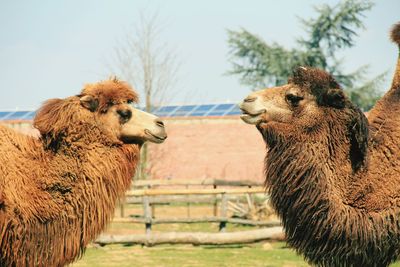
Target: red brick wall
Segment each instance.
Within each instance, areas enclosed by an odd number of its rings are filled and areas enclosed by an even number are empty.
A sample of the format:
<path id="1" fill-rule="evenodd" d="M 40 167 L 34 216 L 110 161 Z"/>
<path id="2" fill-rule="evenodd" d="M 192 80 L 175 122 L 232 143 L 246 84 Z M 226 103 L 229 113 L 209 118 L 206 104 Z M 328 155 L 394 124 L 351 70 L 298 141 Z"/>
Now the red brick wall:
<path id="1" fill-rule="evenodd" d="M 202 118 L 190 119 L 165 119 L 168 136 L 167 140 L 161 145 L 150 144 L 149 149 L 151 165 L 150 170 L 152 178 L 159 179 L 169 178 L 174 179 L 191 179 L 214 178 L 222 178 L 232 180 L 238 180 L 243 179 L 248 180 L 263 181 L 263 161 L 265 153 L 265 146 L 261 136 L 255 127 L 244 123 L 238 117 L 232 118 L 210 118 L 206 119 Z"/>

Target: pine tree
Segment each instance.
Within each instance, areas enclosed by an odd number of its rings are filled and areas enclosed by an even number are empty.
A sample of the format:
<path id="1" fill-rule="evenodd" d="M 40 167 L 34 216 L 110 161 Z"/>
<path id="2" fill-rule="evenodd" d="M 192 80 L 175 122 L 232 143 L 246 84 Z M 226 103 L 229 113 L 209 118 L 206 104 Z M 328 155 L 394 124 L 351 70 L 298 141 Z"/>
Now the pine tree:
<path id="1" fill-rule="evenodd" d="M 324 5 L 315 8 L 318 15 L 316 19 L 300 19 L 306 30 L 307 36 L 296 40 L 296 48 L 290 50 L 275 42 L 269 44 L 260 37 L 243 29 L 236 31 L 228 30 L 228 42 L 230 49 L 230 60 L 233 66 L 229 74 L 239 75 L 241 83 L 256 88 L 275 86 L 286 83 L 294 68 L 298 66 L 309 66 L 321 68 L 331 73 L 346 90 L 351 100 L 365 110 L 370 109 L 382 92 L 376 88 L 384 81 L 385 72 L 371 80 L 366 80 L 367 66 L 363 66 L 352 73 L 345 74 L 342 69 L 342 61 L 337 58 L 337 52 L 354 46 L 357 35 L 357 30 L 365 28 L 362 20 L 364 13 L 372 8 L 373 3 L 368 0 L 348 0 L 341 2 L 334 6 Z"/>

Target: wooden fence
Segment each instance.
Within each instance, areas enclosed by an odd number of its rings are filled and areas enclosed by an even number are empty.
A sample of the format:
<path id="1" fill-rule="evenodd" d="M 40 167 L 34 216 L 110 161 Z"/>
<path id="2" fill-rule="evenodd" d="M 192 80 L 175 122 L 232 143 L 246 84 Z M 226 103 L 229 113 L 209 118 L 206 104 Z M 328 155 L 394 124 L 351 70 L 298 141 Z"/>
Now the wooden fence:
<path id="1" fill-rule="evenodd" d="M 102 235 L 96 242 L 100 244 L 123 243 L 149 245 L 187 243 L 199 245 L 204 244 L 223 244 L 248 243 L 271 239 L 283 239 L 282 229 L 279 221 L 263 221 L 239 218 L 234 218 L 228 217 L 228 201 L 235 196 L 243 196 L 249 200 L 256 194 L 260 194 L 265 197 L 265 190 L 260 184 L 249 181 L 229 181 L 214 179 L 207 179 L 200 181 L 147 180 L 137 181 L 134 184 L 134 190 L 128 191 L 126 195 L 127 203 L 140 203 L 143 207 L 143 216 L 138 218 L 132 217 L 125 217 L 124 210 L 121 208 L 121 218 L 114 218 L 114 222 L 137 223 L 145 224 L 145 234 L 122 236 L 112 236 Z M 152 226 L 156 224 L 169 224 L 172 223 L 219 223 L 219 233 L 197 233 L 187 232 L 152 233 Z M 155 205 L 170 203 L 187 202 L 188 216 L 184 218 L 157 218 L 155 215 Z M 190 203 L 208 203 L 214 206 L 214 216 L 190 217 Z M 229 233 L 225 232 L 227 223 L 250 225 L 264 227 L 261 229 Z M 219 211 L 216 211 L 219 203 Z"/>

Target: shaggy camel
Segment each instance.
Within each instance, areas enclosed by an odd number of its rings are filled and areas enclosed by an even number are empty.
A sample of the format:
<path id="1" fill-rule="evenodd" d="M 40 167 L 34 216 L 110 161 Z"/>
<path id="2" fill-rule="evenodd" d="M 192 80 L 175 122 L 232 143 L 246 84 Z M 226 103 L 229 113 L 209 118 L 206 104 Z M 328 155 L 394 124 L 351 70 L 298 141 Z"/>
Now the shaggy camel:
<path id="1" fill-rule="evenodd" d="M 123 196 L 124 192 L 128 189 L 138 161 L 140 146 L 146 141 L 161 143 L 166 137 L 163 123 L 155 116 L 133 108 L 131 102 L 137 102 L 137 95 L 127 83 L 113 79 L 86 86 L 79 95 L 66 98 L 49 100 L 39 109 L 33 123 L 40 133 L 39 139 L 23 135 L 3 126 L 0 129 L 0 266 L 62 266 L 73 261 L 82 254 L 86 245 L 100 234 L 113 214 L 117 199 Z"/>
<path id="2" fill-rule="evenodd" d="M 286 85 L 263 90 L 251 94 L 241 103 L 242 119 L 249 124 L 255 124 L 262 135 L 267 147 L 265 162 L 266 185 L 271 196 L 271 202 L 282 220 L 288 243 L 304 256 L 307 261 L 318 266 L 387 266 L 399 256 L 400 252 L 400 80 L 400 59 L 398 62 L 391 88 L 377 103 L 369 114 L 369 121 L 357 107 L 350 102 L 332 76 L 321 70 L 303 67 L 296 69 Z M 400 22 L 392 29 L 391 38 L 400 48 Z"/>

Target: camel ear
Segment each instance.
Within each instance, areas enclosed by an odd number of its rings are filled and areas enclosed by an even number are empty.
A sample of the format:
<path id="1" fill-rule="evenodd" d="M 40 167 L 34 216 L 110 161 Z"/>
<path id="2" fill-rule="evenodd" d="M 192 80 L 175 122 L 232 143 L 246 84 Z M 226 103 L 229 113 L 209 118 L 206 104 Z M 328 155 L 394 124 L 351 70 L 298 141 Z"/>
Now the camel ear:
<path id="1" fill-rule="evenodd" d="M 54 128 L 58 126 L 58 113 L 61 108 L 63 104 L 63 100 L 61 99 L 51 99 L 47 101 L 43 104 L 43 105 L 36 113 L 36 115 L 33 122 L 33 126 L 39 130 L 41 134 L 42 135 L 46 135 L 52 132 L 54 132 Z"/>
<path id="2" fill-rule="evenodd" d="M 63 135 L 63 121 L 60 122 L 60 113 L 63 109 L 64 104 L 65 106 L 65 101 L 61 99 L 50 99 L 44 103 L 42 107 L 37 111 L 33 123 L 34 127 L 40 131 L 41 137 L 44 142 L 46 147 L 56 150 L 59 145 L 61 139 Z"/>
<path id="3" fill-rule="evenodd" d="M 324 105 L 336 108 L 344 108 L 345 106 L 346 101 L 344 93 L 342 89 L 334 88 L 336 89 L 328 89 L 324 95 L 323 93 L 322 100 L 322 101 Z"/>
<path id="4" fill-rule="evenodd" d="M 92 112 L 96 111 L 98 107 L 99 103 L 97 99 L 90 95 L 85 95 L 81 97 L 80 96 L 80 101 L 81 105 Z"/>
<path id="5" fill-rule="evenodd" d="M 361 110 L 355 107 L 354 114 L 355 115 L 353 121 L 349 124 L 350 142 L 350 158 L 352 165 L 353 171 L 355 172 L 365 165 L 367 160 L 368 144 L 368 138 L 369 134 L 368 127 L 368 121 L 366 117 Z"/>

